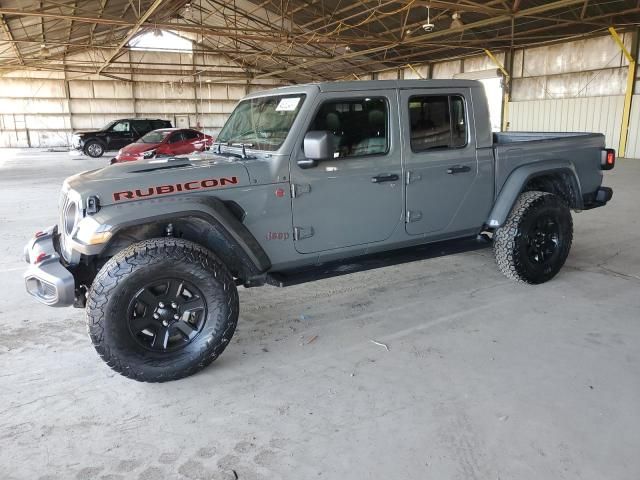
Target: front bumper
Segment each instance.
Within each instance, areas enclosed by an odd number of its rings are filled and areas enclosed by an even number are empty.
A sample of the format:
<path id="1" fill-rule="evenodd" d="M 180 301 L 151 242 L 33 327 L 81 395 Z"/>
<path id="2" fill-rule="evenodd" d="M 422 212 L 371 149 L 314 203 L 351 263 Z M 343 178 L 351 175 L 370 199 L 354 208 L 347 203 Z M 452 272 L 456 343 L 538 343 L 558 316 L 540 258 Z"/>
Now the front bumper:
<path id="1" fill-rule="evenodd" d="M 26 289 L 28 293 L 44 304 L 55 307 L 64 307 L 73 305 L 75 297 L 75 281 L 71 272 L 62 265 L 60 257 L 55 248 L 56 227 L 51 227 L 45 231 L 39 232 L 25 247 L 25 259 L 29 265 L 24 275 Z"/>

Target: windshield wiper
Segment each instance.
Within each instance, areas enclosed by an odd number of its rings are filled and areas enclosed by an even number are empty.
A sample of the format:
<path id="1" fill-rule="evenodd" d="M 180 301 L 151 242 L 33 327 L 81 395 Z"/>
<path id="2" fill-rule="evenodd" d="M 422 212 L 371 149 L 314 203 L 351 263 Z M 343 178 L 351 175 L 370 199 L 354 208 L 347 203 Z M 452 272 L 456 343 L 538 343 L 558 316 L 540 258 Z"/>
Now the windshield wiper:
<path id="1" fill-rule="evenodd" d="M 214 142 L 214 145 L 217 146 L 216 154 L 223 154 L 221 149 L 222 145 L 226 146 L 237 147 L 242 147 L 241 155 L 234 154 L 231 152 L 224 152 L 231 155 L 239 156 L 237 157 L 244 159 L 249 158 L 246 152 L 246 147 L 250 148 L 255 145 L 252 143 L 248 143 L 238 142 L 236 138 L 231 140 L 225 141 Z"/>
<path id="2" fill-rule="evenodd" d="M 236 153 L 228 151 L 224 152 L 223 152 L 221 148 L 223 145 L 226 146 L 231 146 L 230 142 L 214 142 L 212 146 L 217 147 L 215 153 L 218 155 L 231 156 L 242 159 L 246 158 L 246 153 L 243 148 L 243 153 L 241 154 Z"/>
<path id="3" fill-rule="evenodd" d="M 231 146 L 240 146 L 242 149 L 242 158 L 244 159 L 248 158 L 247 156 L 245 147 L 253 147 L 253 144 L 251 143 L 231 143 Z"/>

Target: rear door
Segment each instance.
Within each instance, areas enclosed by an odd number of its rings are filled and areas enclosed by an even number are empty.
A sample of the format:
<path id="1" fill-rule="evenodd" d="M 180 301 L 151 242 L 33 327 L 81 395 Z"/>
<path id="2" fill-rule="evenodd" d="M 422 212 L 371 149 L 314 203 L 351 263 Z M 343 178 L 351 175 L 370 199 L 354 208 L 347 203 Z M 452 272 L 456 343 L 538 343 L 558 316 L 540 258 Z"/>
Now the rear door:
<path id="1" fill-rule="evenodd" d="M 314 113 L 300 136 L 299 147 L 292 157 L 291 172 L 293 222 L 295 249 L 303 254 L 386 241 L 401 223 L 403 208 L 401 162 L 398 128 L 397 92 L 393 90 L 328 93 L 320 95 L 314 107 Z M 312 130 L 330 131 L 337 139 L 333 159 L 319 162 L 315 167 L 303 169 L 295 161 L 305 159 L 302 147 L 302 138 L 306 132 Z"/>
<path id="2" fill-rule="evenodd" d="M 177 155 L 187 153 L 185 146 L 186 146 L 186 142 L 184 140 L 182 131 L 176 131 L 171 134 L 166 143 L 168 147 L 169 155 Z"/>
<path id="3" fill-rule="evenodd" d="M 464 208 L 474 208 L 474 202 L 486 202 L 486 192 L 476 182 L 478 171 L 473 123 L 469 121 L 470 109 L 467 99 L 471 96 L 468 88 L 447 89 L 446 93 L 435 89 L 416 89 L 401 91 L 400 98 L 405 149 L 406 181 L 406 230 L 408 234 L 433 236 L 460 231 L 475 227 L 477 215 L 466 215 Z"/>
<path id="4" fill-rule="evenodd" d="M 136 140 L 143 136 L 147 133 L 153 130 L 151 122 L 148 120 L 131 120 L 131 124 L 134 135 L 134 140 Z"/>

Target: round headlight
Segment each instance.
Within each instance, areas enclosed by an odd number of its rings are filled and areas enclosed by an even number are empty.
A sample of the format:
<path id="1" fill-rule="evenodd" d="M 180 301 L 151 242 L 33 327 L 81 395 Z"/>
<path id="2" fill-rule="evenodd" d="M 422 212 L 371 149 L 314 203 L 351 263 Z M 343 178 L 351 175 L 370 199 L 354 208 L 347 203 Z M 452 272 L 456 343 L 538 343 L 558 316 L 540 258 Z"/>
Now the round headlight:
<path id="1" fill-rule="evenodd" d="M 80 218 L 80 208 L 77 202 L 72 200 L 66 206 L 64 211 L 63 218 L 64 230 L 67 235 L 71 235 L 76 225 Z"/>

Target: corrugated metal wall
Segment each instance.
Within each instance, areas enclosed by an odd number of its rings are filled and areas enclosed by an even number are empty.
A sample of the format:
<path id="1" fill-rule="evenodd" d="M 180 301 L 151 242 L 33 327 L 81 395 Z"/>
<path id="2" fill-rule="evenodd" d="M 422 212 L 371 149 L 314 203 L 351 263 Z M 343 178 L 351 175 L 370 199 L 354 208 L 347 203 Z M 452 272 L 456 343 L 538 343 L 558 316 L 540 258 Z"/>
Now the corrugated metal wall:
<path id="1" fill-rule="evenodd" d="M 576 132 L 598 132 L 606 134 L 606 146 L 618 149 L 620 134 L 620 127 L 624 102 L 624 95 L 609 96 L 525 101 L 509 103 L 509 130 L 514 131 Z"/>
<path id="2" fill-rule="evenodd" d="M 112 120 L 120 118 L 137 117 L 160 118 L 169 120 L 176 126 L 176 116 L 187 116 L 189 125 L 216 136 L 239 99 L 251 92 L 281 85 L 281 81 L 268 79 L 249 83 L 240 79 L 222 83 L 212 79 L 200 78 L 195 83 L 192 76 L 194 59 L 192 54 L 131 51 L 125 55 L 135 67 L 135 62 L 142 59 L 149 62 L 172 61 L 186 72 L 182 79 L 160 75 L 130 75 L 131 81 L 118 81 L 105 78 L 67 77 L 61 72 L 47 72 L 13 71 L 0 79 L 0 147 L 55 147 L 68 145 L 73 131 L 100 128 Z M 208 56 L 206 61 L 215 63 L 216 67 L 228 68 L 229 60 Z M 205 62 L 204 58 L 196 55 L 198 63 Z"/>
<path id="3" fill-rule="evenodd" d="M 632 100 L 631 115 L 629 126 L 626 152 L 626 156 L 630 158 L 636 158 L 640 159 L 640 94 L 638 95 L 634 95 Z"/>
<path id="4" fill-rule="evenodd" d="M 618 149 L 628 68 L 628 62 L 611 36 L 604 36 L 532 48 L 515 50 L 513 60 L 513 75 L 511 89 L 511 100 L 508 110 L 509 130 L 514 131 L 575 132 L 599 132 L 605 134 L 608 146 Z M 469 72 L 496 70 L 496 66 L 486 54 L 457 60 L 435 63 L 431 67 L 415 64 L 409 67 L 376 73 L 374 77 L 379 79 L 400 78 L 419 78 L 415 71 L 427 79 L 430 71 L 433 78 L 447 79 L 459 77 Z M 640 97 L 635 95 L 633 106 L 626 156 L 640 158 Z M 630 49 L 633 42 L 632 34 L 628 32 L 622 36 L 625 46 Z M 495 53 L 498 60 L 505 63 L 505 53 Z M 640 89 L 640 69 L 638 69 L 638 81 L 635 89 Z M 494 111 L 500 107 L 493 105 Z"/>
<path id="5" fill-rule="evenodd" d="M 628 69 L 628 62 L 618 46 L 609 35 L 554 45 L 515 51 L 511 95 L 508 112 L 509 130 L 516 131 L 581 132 L 598 132 L 606 135 L 607 146 L 619 149 L 619 143 Z M 626 157 L 640 157 L 639 146 L 638 112 L 640 100 L 635 102 L 636 126 L 630 127 Z M 632 47 L 632 33 L 624 33 L 623 40 L 628 49 Z"/>

